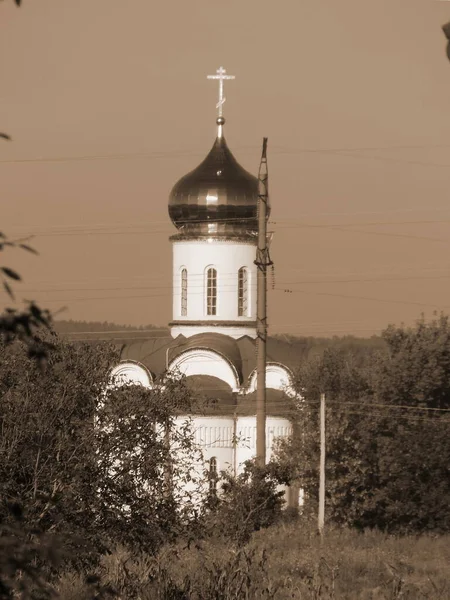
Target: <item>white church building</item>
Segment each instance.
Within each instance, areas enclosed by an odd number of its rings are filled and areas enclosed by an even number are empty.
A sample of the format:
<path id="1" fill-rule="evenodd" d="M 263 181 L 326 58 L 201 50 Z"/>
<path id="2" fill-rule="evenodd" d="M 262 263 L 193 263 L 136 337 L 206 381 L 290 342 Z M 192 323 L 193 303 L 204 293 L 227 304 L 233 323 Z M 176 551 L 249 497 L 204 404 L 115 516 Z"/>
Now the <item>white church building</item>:
<path id="1" fill-rule="evenodd" d="M 256 455 L 256 266 L 258 179 L 243 168 L 233 156 L 224 138 L 223 97 L 223 80 L 229 78 L 221 67 L 214 78 L 219 80 L 219 115 L 216 121 L 217 135 L 213 145 L 203 162 L 176 182 L 169 195 L 169 215 L 175 229 L 171 239 L 173 253 L 173 316 L 170 325 L 170 337 L 143 339 L 124 344 L 121 350 L 121 360 L 112 373 L 150 388 L 165 371 L 179 371 L 186 376 L 188 383 L 211 400 L 202 414 L 192 415 L 196 439 L 211 470 L 231 469 L 237 474 L 245 461 Z M 266 454 L 269 461 L 275 437 L 288 436 L 293 428 L 288 417 L 292 407 L 291 377 L 296 364 L 287 342 L 269 337 L 267 347 L 267 387 Z"/>

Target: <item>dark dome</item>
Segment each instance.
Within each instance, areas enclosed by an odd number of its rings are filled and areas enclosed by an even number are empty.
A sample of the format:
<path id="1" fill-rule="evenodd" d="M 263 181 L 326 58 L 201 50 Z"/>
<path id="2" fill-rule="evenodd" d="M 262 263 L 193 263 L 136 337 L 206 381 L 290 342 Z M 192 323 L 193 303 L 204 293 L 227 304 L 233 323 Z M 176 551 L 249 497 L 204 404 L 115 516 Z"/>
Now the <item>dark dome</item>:
<path id="1" fill-rule="evenodd" d="M 209 234 L 218 235 L 244 235 L 249 231 L 257 231 L 258 179 L 241 167 L 229 149 L 223 136 L 218 136 L 208 155 L 200 165 L 177 182 L 170 193 L 169 206 L 169 215 L 176 227 L 189 235 Z"/>

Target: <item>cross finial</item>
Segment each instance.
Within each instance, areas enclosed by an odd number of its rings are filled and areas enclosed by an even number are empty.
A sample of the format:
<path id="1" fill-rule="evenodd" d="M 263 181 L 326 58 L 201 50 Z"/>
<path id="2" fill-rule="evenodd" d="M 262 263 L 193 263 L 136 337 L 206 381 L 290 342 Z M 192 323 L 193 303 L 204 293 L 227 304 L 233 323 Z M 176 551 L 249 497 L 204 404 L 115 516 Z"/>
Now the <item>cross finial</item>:
<path id="1" fill-rule="evenodd" d="M 216 75 L 208 75 L 207 78 L 210 79 L 219 80 L 219 99 L 217 104 L 215 105 L 218 110 L 218 116 L 220 119 L 223 115 L 223 105 L 226 99 L 223 94 L 223 84 L 224 80 L 230 80 L 235 79 L 235 76 L 229 75 L 226 74 L 226 70 L 222 66 L 216 70 Z"/>

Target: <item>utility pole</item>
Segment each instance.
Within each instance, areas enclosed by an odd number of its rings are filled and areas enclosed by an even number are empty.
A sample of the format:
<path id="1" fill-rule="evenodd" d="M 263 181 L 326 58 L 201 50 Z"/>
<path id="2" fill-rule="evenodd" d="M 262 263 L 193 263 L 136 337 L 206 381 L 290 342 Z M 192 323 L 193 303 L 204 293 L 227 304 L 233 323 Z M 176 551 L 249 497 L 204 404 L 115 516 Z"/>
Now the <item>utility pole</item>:
<path id="1" fill-rule="evenodd" d="M 258 176 L 259 183 L 258 196 L 258 240 L 255 264 L 257 265 L 257 339 L 256 346 L 257 358 L 256 433 L 256 457 L 258 466 L 263 467 L 266 463 L 266 353 L 267 331 L 267 267 L 271 264 L 267 240 L 268 198 L 267 138 L 264 138 L 261 159 Z"/>
<path id="2" fill-rule="evenodd" d="M 325 509 L 325 458 L 326 454 L 325 439 L 325 394 L 321 392 L 320 401 L 320 473 L 319 496 L 318 525 L 319 533 L 323 538 L 324 531 Z"/>

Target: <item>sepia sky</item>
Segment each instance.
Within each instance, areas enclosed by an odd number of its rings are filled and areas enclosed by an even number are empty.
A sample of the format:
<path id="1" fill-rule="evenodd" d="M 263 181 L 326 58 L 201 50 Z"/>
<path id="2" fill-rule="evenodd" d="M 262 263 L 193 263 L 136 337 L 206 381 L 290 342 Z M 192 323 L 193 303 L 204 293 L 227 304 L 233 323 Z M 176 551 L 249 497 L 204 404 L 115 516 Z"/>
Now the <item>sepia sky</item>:
<path id="1" fill-rule="evenodd" d="M 33 299 L 54 310 L 66 307 L 59 318 L 110 321 L 131 325 L 153 324 L 164 326 L 171 320 L 171 249 L 168 238 L 174 231 L 167 214 L 168 195 L 174 182 L 204 159 L 214 140 L 217 85 L 205 78 L 221 65 L 237 78 L 225 84 L 225 136 L 234 155 L 247 170 L 257 173 L 263 135 L 268 137 L 274 279 L 269 279 L 270 331 L 307 335 L 372 335 L 390 323 L 412 323 L 423 312 L 429 317 L 435 309 L 450 313 L 450 69 L 441 26 L 450 19 L 450 3 L 427 0 L 194 0 L 128 0 L 23 0 L 20 10 L 9 0 L 0 1 L 0 130 L 12 135 L 12 142 L 0 142 L 0 229 L 13 238 L 31 234 L 39 257 L 12 249 L 0 256 L 3 263 L 19 271 L 25 280 L 15 288 L 18 298 Z M 5 293 L 0 298 L 2 307 L 8 303 Z"/>

